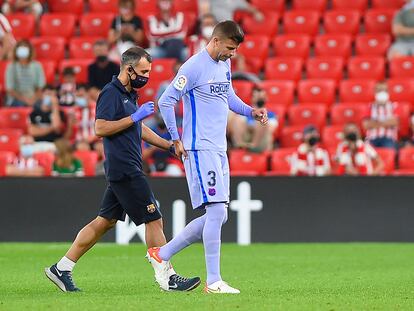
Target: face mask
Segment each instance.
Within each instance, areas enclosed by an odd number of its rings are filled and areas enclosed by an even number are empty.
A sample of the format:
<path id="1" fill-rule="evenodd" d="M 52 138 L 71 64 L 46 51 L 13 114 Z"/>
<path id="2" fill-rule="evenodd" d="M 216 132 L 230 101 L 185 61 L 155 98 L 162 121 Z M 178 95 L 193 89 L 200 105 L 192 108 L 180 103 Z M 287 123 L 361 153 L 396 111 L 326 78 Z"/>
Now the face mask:
<path id="1" fill-rule="evenodd" d="M 43 104 L 46 106 L 50 107 L 52 103 L 52 100 L 50 95 L 44 95 L 43 98 Z"/>
<path id="2" fill-rule="evenodd" d="M 357 140 L 357 134 L 355 132 L 352 132 L 348 133 L 346 136 L 345 134 L 345 139 L 351 142 L 356 142 Z"/>
<path id="3" fill-rule="evenodd" d="M 21 145 L 20 150 L 21 155 L 25 158 L 29 158 L 33 156 L 34 150 L 34 146 L 31 144 L 23 144 L 25 145 Z"/>
<path id="4" fill-rule="evenodd" d="M 132 72 L 136 75 L 135 79 L 132 79 L 130 74 L 129 76 L 131 85 L 131 87 L 135 89 L 140 88 L 141 88 L 146 85 L 148 81 L 148 77 L 143 77 L 145 76 L 138 75 L 132 67 L 130 67 Z"/>
<path id="5" fill-rule="evenodd" d="M 159 3 L 160 8 L 163 12 L 164 11 L 170 10 L 171 6 L 171 2 L 169 1 L 162 1 L 160 2 Z"/>
<path id="6" fill-rule="evenodd" d="M 376 102 L 385 103 L 389 100 L 389 96 L 388 92 L 384 91 L 380 91 L 375 94 L 375 98 Z"/>
<path id="7" fill-rule="evenodd" d="M 83 97 L 76 97 L 75 102 L 77 106 L 83 108 L 87 107 L 88 103 L 87 99 Z"/>
<path id="8" fill-rule="evenodd" d="M 24 59 L 28 58 L 30 53 L 30 49 L 26 46 L 19 46 L 16 50 L 16 55 L 18 59 Z"/>
<path id="9" fill-rule="evenodd" d="M 259 99 L 256 103 L 256 106 L 259 108 L 261 108 L 265 106 L 265 101 L 263 99 Z"/>
<path id="10" fill-rule="evenodd" d="M 319 137 L 315 136 L 313 136 L 309 138 L 308 143 L 310 146 L 313 146 L 317 144 L 319 140 Z"/>
<path id="11" fill-rule="evenodd" d="M 202 31 L 202 36 L 205 38 L 210 39 L 213 33 L 214 27 L 212 26 L 205 26 L 207 27 L 203 27 L 201 33 Z"/>
<path id="12" fill-rule="evenodd" d="M 107 56 L 103 55 L 99 56 L 96 57 L 97 62 L 102 63 L 106 62 L 108 58 Z"/>

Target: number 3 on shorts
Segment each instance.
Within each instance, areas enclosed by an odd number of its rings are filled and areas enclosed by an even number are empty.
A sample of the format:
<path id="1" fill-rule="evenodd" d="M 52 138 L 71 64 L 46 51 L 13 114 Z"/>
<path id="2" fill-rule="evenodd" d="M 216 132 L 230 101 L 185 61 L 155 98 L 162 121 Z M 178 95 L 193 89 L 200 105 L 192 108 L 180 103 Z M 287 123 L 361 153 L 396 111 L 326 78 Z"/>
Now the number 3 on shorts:
<path id="1" fill-rule="evenodd" d="M 214 171 L 210 171 L 209 170 L 208 175 L 210 179 L 208 182 L 208 186 L 213 187 L 216 185 L 216 173 Z"/>

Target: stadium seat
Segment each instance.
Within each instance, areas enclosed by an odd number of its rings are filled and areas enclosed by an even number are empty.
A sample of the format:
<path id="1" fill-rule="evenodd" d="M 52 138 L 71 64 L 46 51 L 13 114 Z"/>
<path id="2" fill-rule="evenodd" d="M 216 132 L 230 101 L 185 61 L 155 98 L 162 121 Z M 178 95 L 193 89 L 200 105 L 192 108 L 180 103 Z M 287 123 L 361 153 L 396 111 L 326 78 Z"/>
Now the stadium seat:
<path id="1" fill-rule="evenodd" d="M 274 12 L 265 12 L 264 15 L 264 19 L 260 22 L 256 20 L 253 16 L 249 15 L 244 18 L 242 22 L 242 26 L 246 34 L 253 35 L 265 35 L 269 37 L 269 38 L 275 36 L 278 31 L 279 19 L 279 14 Z"/>
<path id="2" fill-rule="evenodd" d="M 59 68 L 60 68 L 60 72 L 62 75 L 63 69 L 69 67 L 73 67 L 76 75 L 76 82 L 82 84 L 86 84 L 88 81 L 88 66 L 95 60 L 91 59 L 66 59 L 61 62 Z"/>
<path id="3" fill-rule="evenodd" d="M 410 173 L 414 174 L 414 147 L 404 147 L 406 148 L 401 148 L 399 151 L 399 162 L 398 160 L 399 165 L 399 169 L 398 171 L 408 170 L 411 172 Z"/>
<path id="4" fill-rule="evenodd" d="M 414 79 L 389 79 L 387 82 L 389 94 L 392 101 L 403 102 L 409 102 L 414 105 Z"/>
<path id="5" fill-rule="evenodd" d="M 351 0 L 353 1 L 345 0 L 333 0 L 332 2 L 332 6 L 334 10 L 343 9 L 350 9 L 357 10 L 360 12 L 362 12 L 366 10 L 368 6 L 368 0 Z"/>
<path id="6" fill-rule="evenodd" d="M 36 54 L 36 58 L 40 60 L 48 60 L 59 61 L 64 58 L 65 50 L 65 38 L 61 37 L 35 37 L 30 40 L 34 47 Z"/>
<path id="7" fill-rule="evenodd" d="M 266 58 L 267 58 L 269 50 L 270 41 L 268 37 L 260 35 L 246 35 L 243 43 L 238 50 L 238 53 L 242 54 L 245 58 L 246 62 L 251 68 L 253 72 L 258 73 L 263 67 Z"/>
<path id="8" fill-rule="evenodd" d="M 150 79 L 146 85 L 141 89 L 139 98 L 138 100 L 139 104 L 142 104 L 148 101 L 155 101 L 156 99 L 156 95 L 159 87 L 162 82 L 163 81 L 152 80 Z"/>
<path id="9" fill-rule="evenodd" d="M 279 80 L 275 81 L 271 80 L 266 80 L 262 82 L 261 81 L 260 85 L 266 92 L 267 98 L 267 102 L 285 106 L 289 106 L 293 104 L 295 87 L 295 83 L 291 81 L 287 81 Z"/>
<path id="10" fill-rule="evenodd" d="M 290 159 L 292 155 L 292 154 L 296 152 L 296 148 L 279 148 L 281 149 L 274 150 L 271 154 L 271 170 L 268 175 L 290 175 Z"/>
<path id="11" fill-rule="evenodd" d="M 251 101 L 252 91 L 254 84 L 253 83 L 249 81 L 235 80 L 236 81 L 232 81 L 233 88 L 236 94 L 246 103 L 250 105 Z"/>
<path id="12" fill-rule="evenodd" d="M 96 167 L 98 158 L 98 154 L 94 151 L 75 151 L 74 156 L 80 160 L 82 164 L 84 172 L 85 177 L 95 176 L 96 174 Z"/>
<path id="13" fill-rule="evenodd" d="M 16 129 L 21 130 L 23 134 L 27 133 L 28 123 L 28 117 L 32 111 L 32 107 L 19 107 L 17 108 L 6 108 L 0 109 L 0 128 L 7 129 L 7 128 L 12 129 Z"/>
<path id="14" fill-rule="evenodd" d="M 299 57 L 304 59 L 308 57 L 310 49 L 311 40 L 310 36 L 306 35 L 296 34 L 288 34 L 286 35 L 279 35 L 274 39 L 272 43 L 274 51 L 275 56 L 280 57 Z"/>
<path id="15" fill-rule="evenodd" d="M 261 11 L 264 12 L 277 12 L 281 13 L 284 11 L 285 7 L 285 1 L 283 0 L 251 0 L 250 3 L 255 7 Z"/>
<path id="16" fill-rule="evenodd" d="M 333 79 L 338 81 L 342 78 L 344 67 L 344 62 L 342 58 L 338 57 L 318 57 L 314 58 L 310 58 L 307 60 L 306 67 L 307 79 Z"/>
<path id="17" fill-rule="evenodd" d="M 270 58 L 266 61 L 265 70 L 265 75 L 266 79 L 271 80 L 288 80 L 297 81 L 301 79 L 303 66 L 303 62 L 302 58 L 286 57 L 281 58 L 277 57 L 275 58 Z"/>
<path id="18" fill-rule="evenodd" d="M 278 124 L 277 128 L 273 133 L 273 138 L 274 140 L 279 138 L 282 130 L 285 124 L 287 112 L 287 109 L 285 105 L 277 103 L 267 102 L 266 105 L 267 110 L 273 112 L 276 116 Z"/>
<path id="19" fill-rule="evenodd" d="M 88 13 L 81 16 L 80 22 L 80 32 L 82 36 L 96 36 L 106 38 L 112 22 L 114 15 L 110 13 Z"/>
<path id="20" fill-rule="evenodd" d="M 370 9 L 365 12 L 364 18 L 364 25 L 366 33 L 386 33 L 391 34 L 391 29 L 392 21 L 395 11 L 392 9 Z"/>
<path id="21" fill-rule="evenodd" d="M 179 1 L 174 1 L 174 10 L 177 12 L 191 12 L 197 15 L 198 17 L 198 1 L 196 0 L 181 0 Z"/>
<path id="22" fill-rule="evenodd" d="M 395 168 L 396 151 L 394 149 L 388 148 L 375 148 L 378 154 L 381 158 L 384 163 L 384 173 L 387 175 L 393 172 Z"/>
<path id="23" fill-rule="evenodd" d="M 157 80 L 160 81 L 164 81 L 171 80 L 174 76 L 173 67 L 176 62 L 176 60 L 172 58 L 165 58 L 163 59 L 154 59 L 152 63 L 152 67 L 150 75 L 151 79 Z"/>
<path id="24" fill-rule="evenodd" d="M 29 39 L 34 36 L 35 30 L 36 29 L 35 22 L 35 17 L 31 14 L 17 13 L 15 14 L 11 14 L 7 16 L 8 20 L 11 25 L 13 34 L 15 38 L 15 39 L 19 40 L 24 39 Z"/>
<path id="25" fill-rule="evenodd" d="M 407 102 L 400 102 L 395 104 L 397 105 L 396 111 L 396 115 L 397 113 L 399 119 L 398 126 L 398 132 L 399 138 L 408 138 L 410 134 L 410 126 L 411 118 L 410 120 L 411 112 L 411 104 Z"/>
<path id="26" fill-rule="evenodd" d="M 298 86 L 298 96 L 299 102 L 304 103 L 324 103 L 330 106 L 334 102 L 335 98 L 336 90 L 336 81 L 329 79 L 310 79 L 304 80 L 299 81 Z"/>
<path id="27" fill-rule="evenodd" d="M 288 116 L 289 124 L 293 126 L 298 125 L 313 125 L 317 127 L 317 128 L 321 128 L 325 125 L 326 121 L 327 111 L 326 106 L 322 105 L 304 105 L 293 105 L 289 107 L 288 112 Z"/>
<path id="28" fill-rule="evenodd" d="M 302 125 L 298 125 L 300 126 L 285 126 L 282 130 L 279 141 L 280 141 L 280 146 L 283 148 L 295 148 L 299 146 L 302 142 L 303 136 L 303 132 L 304 126 Z"/>
<path id="29" fill-rule="evenodd" d="M 390 60 L 390 77 L 393 78 L 414 78 L 414 56 L 407 56 L 409 57 L 404 57 L 394 58 Z"/>
<path id="30" fill-rule="evenodd" d="M 370 102 L 374 100 L 374 96 L 376 81 L 374 80 L 350 79 L 352 80 L 344 80 L 340 82 L 339 89 L 339 96 L 341 102 Z"/>
<path id="31" fill-rule="evenodd" d="M 343 126 L 341 125 L 333 125 L 329 126 L 325 126 L 322 131 L 321 134 L 322 143 L 324 147 L 329 149 L 332 148 L 332 149 L 337 147 L 339 143 L 343 140 Z"/>
<path id="32" fill-rule="evenodd" d="M 354 123 L 361 127 L 363 119 L 369 114 L 369 105 L 362 103 L 341 103 L 339 104 L 333 105 L 330 112 L 331 120 L 332 125 L 344 125 L 348 123 Z"/>
<path id="33" fill-rule="evenodd" d="M 54 161 L 55 157 L 53 153 L 49 152 L 38 152 L 40 153 L 35 153 L 33 157 L 38 161 L 39 165 L 43 167 L 44 171 L 44 176 L 51 176 Z"/>
<path id="34" fill-rule="evenodd" d="M 246 152 L 239 152 L 236 150 L 235 152 L 231 151 L 230 154 L 230 166 L 232 175 L 241 175 L 246 172 L 254 172 L 257 174 L 262 174 L 267 171 L 268 161 L 268 154 L 264 153 L 265 154 L 261 154 Z"/>
<path id="35" fill-rule="evenodd" d="M 69 45 L 69 57 L 73 59 L 78 58 L 91 58 L 89 59 L 95 58 L 95 56 L 93 50 L 93 46 L 96 41 L 99 40 L 99 37 L 75 37 L 70 40 Z"/>
<path id="36" fill-rule="evenodd" d="M 48 6 L 50 11 L 54 13 L 65 13 L 69 12 L 72 14 L 81 15 L 83 12 L 84 8 L 84 4 L 83 0 L 48 0 Z"/>
<path id="37" fill-rule="evenodd" d="M 90 12 L 97 13 L 108 13 L 117 14 L 118 12 L 118 4 L 116 1 L 108 0 L 88 0 Z"/>
<path id="38" fill-rule="evenodd" d="M 5 151 L 0 151 L 0 177 L 2 177 L 6 176 L 6 168 L 7 164 L 12 163 L 16 156 L 13 152 Z"/>
<path id="39" fill-rule="evenodd" d="M 350 35 L 342 34 L 325 34 L 316 36 L 315 41 L 315 56 L 333 56 L 347 58 L 351 55 L 351 50 L 352 40 Z"/>
<path id="40" fill-rule="evenodd" d="M 0 151 L 9 151 L 15 153 L 16 155 L 19 154 L 20 150 L 20 146 L 19 141 L 23 133 L 21 130 L 17 129 L 8 129 L 2 128 L 4 129 L 0 129 Z"/>
<path id="41" fill-rule="evenodd" d="M 155 13 L 158 11 L 157 6 L 157 0 L 136 0 L 136 12 L 139 16 L 143 12 L 145 12 L 151 14 Z"/>
<path id="42" fill-rule="evenodd" d="M 405 0 L 372 0 L 372 4 L 373 8 L 386 8 L 399 9 L 405 4 Z"/>
<path id="43" fill-rule="evenodd" d="M 327 0 L 315 0 L 311 1 L 307 0 L 293 0 L 293 9 L 296 10 L 312 10 L 322 12 L 327 8 Z"/>
<path id="44" fill-rule="evenodd" d="M 56 68 L 56 61 L 44 59 L 40 60 L 39 61 L 42 66 L 45 76 L 47 84 L 52 84 L 55 82 Z"/>
<path id="45" fill-rule="evenodd" d="M 319 29 L 320 17 L 320 13 L 316 11 L 304 10 L 299 10 L 295 11 L 288 11 L 284 13 L 283 20 L 283 29 L 285 34 L 307 34 L 311 36 L 315 36 Z"/>
<path id="46" fill-rule="evenodd" d="M 349 59 L 347 66 L 348 70 L 348 77 L 351 79 L 364 79 L 383 80 L 385 77 L 385 61 L 383 57 L 375 56 L 357 56 Z"/>
<path id="47" fill-rule="evenodd" d="M 324 15 L 323 20 L 324 28 L 326 33 L 335 34 L 346 34 L 355 35 L 359 30 L 360 23 L 361 17 L 360 12 L 356 10 L 344 9 L 337 10 L 327 11 Z"/>
<path id="48" fill-rule="evenodd" d="M 389 49 L 391 42 L 391 36 L 388 34 L 384 34 L 380 33 L 378 34 L 357 34 L 355 41 L 355 45 L 356 55 L 363 56 L 380 56 L 384 57 Z"/>
<path id="49" fill-rule="evenodd" d="M 76 19 L 75 15 L 67 13 L 46 13 L 41 16 L 40 23 L 40 36 L 49 36 L 51 37 L 56 36 L 63 37 L 66 39 L 68 39 L 74 35 Z"/>

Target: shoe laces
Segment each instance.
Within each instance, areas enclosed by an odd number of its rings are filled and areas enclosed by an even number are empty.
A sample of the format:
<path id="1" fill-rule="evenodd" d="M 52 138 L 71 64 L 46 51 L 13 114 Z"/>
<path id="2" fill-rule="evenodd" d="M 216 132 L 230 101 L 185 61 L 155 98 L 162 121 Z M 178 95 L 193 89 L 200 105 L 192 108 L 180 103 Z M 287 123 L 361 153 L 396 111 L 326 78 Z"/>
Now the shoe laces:
<path id="1" fill-rule="evenodd" d="M 183 283 L 188 281 L 189 279 L 185 277 L 175 274 L 171 276 L 172 281 L 173 281 L 177 283 Z"/>

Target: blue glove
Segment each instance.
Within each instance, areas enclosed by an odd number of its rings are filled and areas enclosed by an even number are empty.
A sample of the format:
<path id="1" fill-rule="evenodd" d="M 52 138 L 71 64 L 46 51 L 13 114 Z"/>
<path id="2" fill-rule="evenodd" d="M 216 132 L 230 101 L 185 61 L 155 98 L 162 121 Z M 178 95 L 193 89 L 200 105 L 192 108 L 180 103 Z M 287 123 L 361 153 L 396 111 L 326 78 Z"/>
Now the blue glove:
<path id="1" fill-rule="evenodd" d="M 131 113 L 131 118 L 135 123 L 140 121 L 144 119 L 150 115 L 154 113 L 154 102 L 147 102 L 142 105 L 132 114 Z"/>

